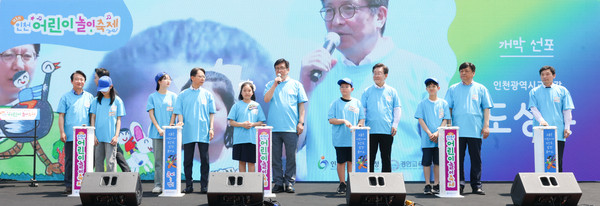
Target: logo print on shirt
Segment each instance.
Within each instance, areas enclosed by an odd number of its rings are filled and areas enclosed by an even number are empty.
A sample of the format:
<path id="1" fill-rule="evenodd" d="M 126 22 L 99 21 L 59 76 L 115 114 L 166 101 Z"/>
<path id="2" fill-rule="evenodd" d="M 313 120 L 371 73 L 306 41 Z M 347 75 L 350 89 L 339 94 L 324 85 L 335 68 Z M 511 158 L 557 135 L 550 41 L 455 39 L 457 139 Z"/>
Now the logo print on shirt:
<path id="1" fill-rule="evenodd" d="M 288 94 L 293 95 L 295 95 L 295 93 L 294 89 L 290 88 L 289 90 L 288 88 Z"/>
<path id="2" fill-rule="evenodd" d="M 116 116 L 117 106 L 113 104 L 110 108 L 109 115 L 110 116 Z"/>
<path id="3" fill-rule="evenodd" d="M 348 110 L 356 114 L 360 113 L 359 112 L 359 109 L 351 105 L 349 107 L 348 105 Z"/>

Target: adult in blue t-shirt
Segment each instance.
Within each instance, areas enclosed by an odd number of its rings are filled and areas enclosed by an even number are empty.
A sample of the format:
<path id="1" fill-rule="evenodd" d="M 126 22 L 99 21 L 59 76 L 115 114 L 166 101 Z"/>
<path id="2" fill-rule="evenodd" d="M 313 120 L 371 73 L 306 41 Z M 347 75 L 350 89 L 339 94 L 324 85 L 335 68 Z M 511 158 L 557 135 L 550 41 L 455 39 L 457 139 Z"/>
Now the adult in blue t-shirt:
<path id="1" fill-rule="evenodd" d="M 572 98 L 568 90 L 564 87 L 553 83 L 554 78 L 556 77 L 555 70 L 552 66 L 544 66 L 539 71 L 543 85 L 540 85 L 532 89 L 529 93 L 529 109 L 532 113 L 534 117 L 534 125 L 549 126 L 557 126 L 558 160 L 559 172 L 562 172 L 563 158 L 565 144 L 566 140 L 571 134 L 570 126 L 572 118 L 571 110 L 575 109 Z"/>
<path id="2" fill-rule="evenodd" d="M 64 146 L 64 161 L 65 165 L 64 172 L 65 170 L 64 180 L 66 188 L 64 193 L 69 195 L 72 191 L 72 173 L 73 137 L 74 133 L 73 128 L 75 126 L 90 125 L 89 117 L 91 104 L 94 98 L 92 94 L 83 90 L 84 84 L 85 86 L 86 76 L 82 71 L 78 70 L 70 75 L 71 83 L 73 86 L 72 90 L 64 94 L 61 98 L 56 112 L 59 113 L 59 122 L 60 140 L 65 143 Z"/>
<path id="3" fill-rule="evenodd" d="M 474 194 L 484 195 L 485 193 L 482 188 L 481 177 L 481 150 L 482 138 L 485 139 L 489 136 L 489 124 L 490 110 L 493 106 L 493 102 L 487 88 L 481 84 L 473 81 L 475 73 L 475 65 L 469 62 L 464 62 L 459 67 L 460 77 L 462 81 L 449 87 L 445 98 L 448 103 L 452 117 L 451 123 L 459 127 L 459 148 L 460 154 L 459 158 L 461 187 L 459 192 L 463 193 L 465 181 L 464 172 L 464 164 L 465 152 L 468 146 L 471 163 L 470 182 Z"/>
<path id="4" fill-rule="evenodd" d="M 179 122 L 178 125 L 183 126 L 182 131 L 182 142 L 184 149 L 184 172 L 186 180 L 186 187 L 182 192 L 189 193 L 193 192 L 193 184 L 192 173 L 194 154 L 196 143 L 198 146 L 201 163 L 201 193 L 207 193 L 209 169 L 209 156 L 208 152 L 209 142 L 214 136 L 213 125 L 215 110 L 215 106 L 213 94 L 201 87 L 206 79 L 204 68 L 193 68 L 190 73 L 192 83 L 191 87 L 181 92 L 176 101 L 174 112 L 177 116 Z"/>
<path id="5" fill-rule="evenodd" d="M 305 111 L 304 104 L 308 99 L 303 86 L 299 81 L 291 79 L 288 75 L 289 71 L 289 62 L 283 58 L 276 60 L 274 65 L 277 76 L 275 79 L 267 83 L 264 93 L 264 101 L 269 104 L 269 108 L 267 122 L 268 125 L 273 127 L 272 133 L 273 177 L 275 185 L 272 190 L 274 194 L 285 191 L 289 193 L 295 193 L 294 187 L 296 172 L 296 154 L 298 138 L 304 129 L 304 123 Z M 282 148 L 285 144 L 286 156 L 286 168 L 284 177 L 282 165 Z M 284 190 L 284 184 L 286 185 Z"/>
<path id="6" fill-rule="evenodd" d="M 385 81 L 388 75 L 389 69 L 386 65 L 379 63 L 374 65 L 372 70 L 373 76 L 373 80 L 375 84 L 367 88 L 362 94 L 361 101 L 366 113 L 366 126 L 370 127 L 369 144 L 369 168 L 370 172 L 374 172 L 374 165 L 375 159 L 378 149 L 381 150 L 380 156 L 382 165 L 381 172 L 391 172 L 391 154 L 393 139 L 396 134 L 401 115 L 401 104 L 396 89 L 386 84 Z"/>

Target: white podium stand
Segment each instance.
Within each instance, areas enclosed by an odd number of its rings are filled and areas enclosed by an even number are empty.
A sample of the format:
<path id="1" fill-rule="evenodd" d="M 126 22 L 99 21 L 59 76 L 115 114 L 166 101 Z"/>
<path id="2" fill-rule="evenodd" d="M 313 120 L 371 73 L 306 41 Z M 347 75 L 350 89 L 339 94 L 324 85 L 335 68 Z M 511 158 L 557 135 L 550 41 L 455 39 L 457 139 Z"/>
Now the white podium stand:
<path id="1" fill-rule="evenodd" d="M 460 194 L 460 174 L 459 159 L 459 127 L 439 127 L 438 130 L 439 135 L 438 139 L 439 159 L 439 179 L 440 190 L 438 195 L 436 196 L 450 198 L 463 198 Z"/>
<path id="2" fill-rule="evenodd" d="M 162 194 L 158 195 L 161 197 L 181 197 L 186 194 L 181 193 L 181 170 L 182 166 L 181 161 L 181 144 L 182 139 L 181 135 L 182 127 L 178 126 L 163 126 L 165 131 L 163 139 L 163 169 L 162 173 L 163 177 L 162 186 Z"/>
<path id="3" fill-rule="evenodd" d="M 558 165 L 561 164 L 558 160 L 557 133 L 557 126 L 533 126 L 533 138 L 532 142 L 534 143 L 534 157 L 535 173 L 558 173 Z"/>
<path id="4" fill-rule="evenodd" d="M 95 127 L 88 126 L 82 125 L 84 126 L 79 126 L 73 127 L 73 134 L 72 177 L 72 194 L 68 197 L 79 197 L 79 194 L 81 187 L 84 175 L 88 172 L 93 172 L 94 162 L 95 129 Z"/>
<path id="5" fill-rule="evenodd" d="M 352 172 L 361 173 L 369 173 L 369 137 L 370 127 L 352 127 L 352 160 L 353 168 Z"/>
<path id="6" fill-rule="evenodd" d="M 256 161 L 255 168 L 257 173 L 262 173 L 264 178 L 263 181 L 264 197 L 276 197 L 276 195 L 272 193 L 272 128 L 274 127 L 268 126 L 255 126 L 256 132 Z"/>

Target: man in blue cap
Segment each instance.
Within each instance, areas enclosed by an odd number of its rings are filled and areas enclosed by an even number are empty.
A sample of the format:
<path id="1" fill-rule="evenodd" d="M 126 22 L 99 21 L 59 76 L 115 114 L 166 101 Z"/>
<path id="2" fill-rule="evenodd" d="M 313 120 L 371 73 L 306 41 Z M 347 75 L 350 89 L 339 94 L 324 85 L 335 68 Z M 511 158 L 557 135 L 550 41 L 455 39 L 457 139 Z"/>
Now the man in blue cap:
<path id="1" fill-rule="evenodd" d="M 426 183 L 424 190 L 424 194 L 428 195 L 436 193 L 439 191 L 439 162 L 438 139 L 439 135 L 437 131 L 437 127 L 445 126 L 450 118 L 450 114 L 448 104 L 445 100 L 437 97 L 437 93 L 440 88 L 438 81 L 434 78 L 429 78 L 425 80 L 426 90 L 430 96 L 424 99 L 419 103 L 414 117 L 418 120 L 420 127 L 422 155 L 421 163 L 422 162 L 424 176 Z M 431 164 L 434 163 L 434 184 L 433 189 L 430 184 L 431 170 Z"/>
<path id="2" fill-rule="evenodd" d="M 337 171 L 340 184 L 337 190 L 337 194 L 343 194 L 346 192 L 347 186 L 345 182 L 345 167 L 347 167 L 348 172 L 352 172 L 352 133 L 351 128 L 355 126 L 360 126 L 364 125 L 365 117 L 364 109 L 361 103 L 358 99 L 351 97 L 351 94 L 354 90 L 352 81 L 348 78 L 343 78 L 336 83 L 340 86 L 340 90 L 342 97 L 332 102 L 328 114 L 328 119 L 330 124 L 332 124 L 332 143 L 336 150 L 337 166 Z"/>

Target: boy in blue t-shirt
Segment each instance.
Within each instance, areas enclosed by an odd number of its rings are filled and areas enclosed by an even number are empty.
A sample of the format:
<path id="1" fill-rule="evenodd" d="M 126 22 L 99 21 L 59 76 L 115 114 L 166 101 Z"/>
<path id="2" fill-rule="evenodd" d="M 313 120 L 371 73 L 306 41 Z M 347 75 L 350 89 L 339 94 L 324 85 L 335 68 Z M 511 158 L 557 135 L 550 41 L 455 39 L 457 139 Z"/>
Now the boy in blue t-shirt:
<path id="1" fill-rule="evenodd" d="M 354 90 L 352 81 L 348 78 L 343 78 L 336 83 L 340 86 L 341 98 L 332 102 L 328 114 L 329 123 L 332 124 L 332 141 L 334 148 L 335 146 L 337 161 L 337 171 L 340 183 L 339 187 L 337 189 L 337 194 L 345 194 L 347 187 L 345 181 L 345 167 L 347 167 L 348 172 L 352 172 L 352 134 L 351 127 L 364 125 L 365 119 L 365 113 L 362 104 L 358 99 L 351 97 L 351 92 Z"/>
<path id="2" fill-rule="evenodd" d="M 423 154 L 422 159 L 422 163 L 425 181 L 426 181 L 426 185 L 424 189 L 424 194 L 428 195 L 439 192 L 439 156 L 438 143 L 437 143 L 439 135 L 437 128 L 441 126 L 446 126 L 448 118 L 450 120 L 450 115 L 448 103 L 443 99 L 437 97 L 437 93 L 440 89 L 438 82 L 435 78 L 429 78 L 425 80 L 426 89 L 429 95 L 429 97 L 423 100 L 418 104 L 415 116 L 418 121 L 421 128 L 421 145 Z M 431 168 L 432 161 L 434 165 L 434 182 L 435 186 L 430 186 Z"/>

